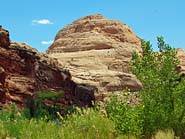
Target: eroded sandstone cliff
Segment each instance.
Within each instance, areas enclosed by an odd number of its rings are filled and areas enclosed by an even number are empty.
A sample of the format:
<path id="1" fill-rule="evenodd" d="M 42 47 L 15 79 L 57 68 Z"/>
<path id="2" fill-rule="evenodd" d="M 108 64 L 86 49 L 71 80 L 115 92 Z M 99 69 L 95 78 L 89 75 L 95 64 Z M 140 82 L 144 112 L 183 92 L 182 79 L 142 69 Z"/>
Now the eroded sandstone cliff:
<path id="1" fill-rule="evenodd" d="M 14 102 L 21 105 L 25 105 L 27 100 L 34 97 L 37 91 L 42 90 L 49 90 L 54 92 L 61 90 L 64 92 L 63 96 L 58 101 L 62 108 L 67 105 L 71 105 L 76 104 L 82 106 L 87 105 L 91 105 L 91 101 L 94 100 L 93 89 L 89 87 L 85 87 L 77 84 L 71 79 L 71 75 L 69 71 L 63 68 L 63 67 L 56 59 L 50 58 L 46 55 L 38 52 L 37 50 L 32 48 L 26 44 L 22 43 L 10 42 L 9 36 L 9 32 L 1 27 L 0 28 L 0 103 L 3 104 Z"/>

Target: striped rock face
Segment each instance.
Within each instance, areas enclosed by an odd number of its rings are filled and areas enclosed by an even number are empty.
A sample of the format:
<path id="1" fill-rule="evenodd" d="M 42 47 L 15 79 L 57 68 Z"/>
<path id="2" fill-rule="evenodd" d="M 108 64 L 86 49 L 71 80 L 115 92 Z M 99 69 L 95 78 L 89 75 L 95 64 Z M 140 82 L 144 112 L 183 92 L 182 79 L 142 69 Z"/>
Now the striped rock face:
<path id="1" fill-rule="evenodd" d="M 64 69 L 58 62 L 56 59 L 50 58 L 45 54 L 41 53 L 27 45 L 28 44 L 22 43 L 10 42 L 9 35 L 8 31 L 0 27 L 0 104 L 6 104 L 14 102 L 21 105 L 21 106 L 25 106 L 28 100 L 33 99 L 37 96 L 38 91 L 44 90 L 45 91 L 51 91 L 54 93 L 57 91 L 62 91 L 63 93 L 62 97 L 57 100 L 57 102 L 63 109 L 65 106 L 74 105 L 72 104 L 83 106 L 87 106 L 91 105 L 91 104 L 94 99 L 94 93 L 92 89 L 87 86 L 85 87 L 81 85 L 76 84 L 75 82 L 71 80 L 71 75 L 69 71 Z"/>
<path id="2" fill-rule="evenodd" d="M 98 95 L 99 94 L 116 91 L 121 91 L 125 88 L 129 88 L 132 92 L 140 89 L 142 85 L 138 79 L 129 71 L 129 67 L 128 65 L 131 59 L 133 50 L 139 53 L 142 53 L 141 44 L 140 38 L 136 36 L 132 30 L 125 24 L 115 20 L 110 20 L 98 14 L 94 14 L 77 20 L 67 26 L 58 32 L 56 36 L 53 44 L 48 48 L 47 52 L 50 57 L 57 58 L 71 73 L 74 81 L 83 84 L 88 84 L 97 88 Z"/>

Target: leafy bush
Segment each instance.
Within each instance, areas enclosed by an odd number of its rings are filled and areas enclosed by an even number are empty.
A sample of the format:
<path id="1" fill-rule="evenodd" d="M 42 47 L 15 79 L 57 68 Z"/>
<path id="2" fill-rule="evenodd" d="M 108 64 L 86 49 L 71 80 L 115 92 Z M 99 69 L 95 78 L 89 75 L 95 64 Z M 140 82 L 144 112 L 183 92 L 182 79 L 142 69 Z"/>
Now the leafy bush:
<path id="1" fill-rule="evenodd" d="M 125 134 L 129 136 L 132 135 L 138 136 L 138 137 L 142 136 L 143 131 L 142 130 L 143 123 L 142 114 L 142 106 L 140 105 L 132 106 L 127 104 L 123 96 L 123 99 L 120 99 L 121 96 L 120 96 L 115 95 L 110 98 L 110 100 L 106 103 L 105 107 L 108 117 L 115 122 L 116 128 L 118 131 L 118 133 Z"/>
<path id="2" fill-rule="evenodd" d="M 59 105 L 57 105 L 57 99 L 59 99 L 63 94 L 63 92 L 54 92 L 44 91 L 40 91 L 35 94 L 37 94 L 35 98 L 29 98 L 27 101 L 27 109 L 25 109 L 25 115 L 29 118 L 36 117 L 34 118 L 38 118 L 47 117 L 45 118 L 52 120 L 50 119 L 55 119 L 57 118 L 57 114 L 56 113 L 61 111 L 61 109 Z M 48 104 L 44 101 L 48 100 L 52 102 L 53 104 L 54 105 Z"/>

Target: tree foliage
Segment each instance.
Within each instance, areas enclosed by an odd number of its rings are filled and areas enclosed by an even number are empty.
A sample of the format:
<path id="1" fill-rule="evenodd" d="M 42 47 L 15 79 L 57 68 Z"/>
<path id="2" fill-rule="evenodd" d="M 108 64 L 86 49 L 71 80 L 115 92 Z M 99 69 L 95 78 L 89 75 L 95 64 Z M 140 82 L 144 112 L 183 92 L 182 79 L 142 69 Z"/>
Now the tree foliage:
<path id="1" fill-rule="evenodd" d="M 143 87 L 138 93 L 141 101 L 139 105 L 135 106 L 130 106 L 124 102 L 119 102 L 118 100 L 112 99 L 107 103 L 106 108 L 108 115 L 116 124 L 118 129 L 123 133 L 127 133 L 146 138 L 150 139 L 157 131 L 161 130 L 172 129 L 175 133 L 176 136 L 179 136 L 184 139 L 185 131 L 185 82 L 183 78 L 180 82 L 179 80 L 180 76 L 175 70 L 180 61 L 176 58 L 177 51 L 169 45 L 165 43 L 163 37 L 157 37 L 159 51 L 157 52 L 153 51 L 152 46 L 149 41 L 142 41 L 142 49 L 143 51 L 142 56 L 135 52 L 133 54 L 133 58 L 131 66 L 133 72 L 142 83 Z"/>
<path id="2" fill-rule="evenodd" d="M 181 77 L 175 70 L 180 61 L 176 58 L 177 51 L 169 45 L 165 43 L 163 37 L 158 37 L 158 46 L 159 52 L 153 52 L 151 44 L 147 41 L 142 41 L 143 56 L 140 56 L 136 53 L 133 54 L 133 58 L 132 69 L 133 72 L 143 84 L 143 89 L 139 93 L 141 97 L 144 108 L 143 113 L 144 117 L 143 130 L 145 135 L 150 135 L 157 130 L 162 129 L 172 128 L 176 134 L 184 134 L 184 124 L 185 117 L 184 113 L 185 109 L 185 85 L 184 79 L 180 82 L 177 80 Z"/>

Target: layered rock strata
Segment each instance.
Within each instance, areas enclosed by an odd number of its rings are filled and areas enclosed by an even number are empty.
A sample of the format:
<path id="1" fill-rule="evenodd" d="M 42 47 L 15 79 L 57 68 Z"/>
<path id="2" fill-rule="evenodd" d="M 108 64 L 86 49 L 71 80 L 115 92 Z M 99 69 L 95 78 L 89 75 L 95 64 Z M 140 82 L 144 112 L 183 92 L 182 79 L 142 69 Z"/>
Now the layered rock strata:
<path id="1" fill-rule="evenodd" d="M 74 81 L 78 83 L 84 84 L 88 84 L 97 88 L 100 94 L 110 92 L 121 91 L 126 88 L 130 89 L 131 91 L 135 91 L 139 90 L 142 86 L 141 82 L 130 72 L 129 67 L 129 63 L 132 57 L 133 50 L 141 54 L 142 52 L 141 46 L 141 42 L 140 38 L 136 36 L 132 30 L 125 24 L 115 20 L 110 20 L 98 14 L 90 15 L 75 21 L 64 28 L 58 32 L 55 38 L 54 42 L 47 51 L 48 55 L 59 60 L 59 62 L 63 64 L 63 66 L 70 70 Z"/>
<path id="2" fill-rule="evenodd" d="M 94 99 L 93 89 L 89 87 L 76 84 L 71 78 L 71 75 L 69 71 L 63 68 L 63 67 L 56 59 L 50 58 L 46 55 L 38 52 L 37 50 L 32 48 L 26 44 L 22 43 L 10 42 L 9 36 L 9 32 L 1 27 L 0 28 L 0 103 L 5 104 L 13 102 L 24 106 L 27 100 L 35 97 L 37 92 L 41 90 L 46 90 L 54 92 L 63 90 L 64 95 L 57 102 L 63 107 L 75 104 L 80 106 L 91 105 L 91 103 Z"/>

